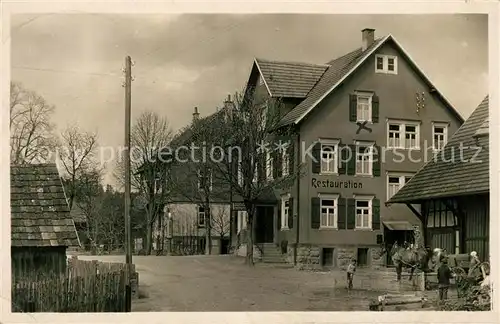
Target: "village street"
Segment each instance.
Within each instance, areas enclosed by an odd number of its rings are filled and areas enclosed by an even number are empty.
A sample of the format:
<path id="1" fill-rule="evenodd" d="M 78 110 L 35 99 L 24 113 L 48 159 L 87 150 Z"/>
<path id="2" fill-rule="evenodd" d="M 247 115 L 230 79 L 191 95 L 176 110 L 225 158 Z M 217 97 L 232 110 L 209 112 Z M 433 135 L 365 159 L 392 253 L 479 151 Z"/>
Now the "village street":
<path id="1" fill-rule="evenodd" d="M 231 256 L 186 256 L 182 257 L 154 256 L 134 256 L 133 261 L 139 274 L 139 284 L 141 293 L 147 297 L 133 301 L 133 311 L 328 311 L 367 311 L 369 301 L 378 295 L 389 292 L 395 293 L 400 289 L 410 293 L 411 287 L 407 281 L 399 288 L 395 281 L 395 273 L 387 270 L 381 271 L 359 269 L 354 281 L 354 289 L 348 294 L 345 285 L 345 272 L 339 270 L 330 272 L 321 272 L 301 271 L 281 266 L 257 263 L 254 269 L 250 269 L 243 264 L 243 259 Z M 94 259 L 111 262 L 124 262 L 124 256 L 79 256 L 79 259 L 88 260 Z"/>

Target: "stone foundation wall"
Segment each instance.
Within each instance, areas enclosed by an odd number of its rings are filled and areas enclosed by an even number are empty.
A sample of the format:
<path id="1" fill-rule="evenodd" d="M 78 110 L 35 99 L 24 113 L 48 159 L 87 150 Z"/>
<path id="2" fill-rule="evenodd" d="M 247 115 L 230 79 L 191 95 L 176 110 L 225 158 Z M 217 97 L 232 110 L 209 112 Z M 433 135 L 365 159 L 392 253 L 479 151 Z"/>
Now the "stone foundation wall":
<path id="1" fill-rule="evenodd" d="M 299 245 L 297 252 L 297 267 L 301 269 L 321 269 L 322 267 L 321 253 L 323 246 L 307 245 L 303 245 Z M 334 264 L 337 269 L 346 270 L 350 260 L 357 258 L 357 246 L 331 246 L 334 250 Z M 369 266 L 376 269 L 380 268 L 384 266 L 384 257 L 380 257 L 380 247 L 369 247 L 368 256 Z M 287 250 L 286 259 L 288 263 L 293 264 L 294 262 L 294 245 L 288 245 Z"/>

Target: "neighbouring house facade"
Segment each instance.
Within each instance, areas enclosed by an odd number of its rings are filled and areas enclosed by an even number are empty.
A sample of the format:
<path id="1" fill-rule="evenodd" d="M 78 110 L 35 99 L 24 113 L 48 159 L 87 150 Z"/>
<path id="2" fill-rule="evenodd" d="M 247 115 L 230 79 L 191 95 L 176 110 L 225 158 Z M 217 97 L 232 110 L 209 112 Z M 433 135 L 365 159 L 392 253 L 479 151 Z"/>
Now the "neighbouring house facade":
<path id="1" fill-rule="evenodd" d="M 10 169 L 11 181 L 11 254 L 12 278 L 19 278 L 24 276 L 38 274 L 61 273 L 65 271 L 67 262 L 66 251 L 68 247 L 80 246 L 79 240 L 66 198 L 60 176 L 55 164 L 37 164 L 35 165 L 12 165 Z"/>
<path id="2" fill-rule="evenodd" d="M 262 203 L 255 216 L 256 246 L 265 254 L 279 248 L 289 262 L 317 267 L 324 266 L 343 267 L 350 258 L 356 258 L 361 267 L 386 263 L 376 258 L 381 243 L 408 240 L 413 226 L 421 226 L 420 220 L 405 206 L 385 206 L 386 202 L 414 175 L 435 152 L 442 148 L 463 122 L 462 118 L 416 64 L 391 34 L 375 40 L 373 29 L 363 29 L 361 39 L 361 47 L 325 64 L 290 63 L 255 59 L 248 81 L 249 87 L 255 89 L 253 95 L 283 102 L 282 118 L 276 130 L 290 129 L 293 134 L 289 139 L 293 149 L 270 168 L 282 168 L 281 173 L 299 172 L 299 164 L 304 172 L 290 189 L 275 191 L 274 198 Z M 233 246 L 244 228 L 245 211 L 236 211 L 233 229 Z"/>
<path id="3" fill-rule="evenodd" d="M 410 208 L 424 225 L 424 240 L 426 245 L 432 248 L 444 248 L 450 253 L 454 254 L 476 252 L 482 261 L 486 261 L 490 259 L 489 238 L 490 207 L 489 186 L 489 124 L 488 119 L 489 99 L 487 96 L 449 141 L 443 150 L 439 152 L 436 159 L 430 161 L 397 193 L 387 203 L 404 205 L 419 204 L 423 207 L 418 211 Z"/>
<path id="4" fill-rule="evenodd" d="M 173 253 L 204 254 L 207 241 L 206 232 L 210 221 L 211 227 L 211 238 L 212 254 L 225 254 L 229 252 L 230 244 L 229 239 L 231 223 L 231 195 L 227 185 L 223 184 L 213 170 L 204 170 L 204 165 L 190 160 L 189 156 L 182 156 L 190 152 L 179 149 L 178 158 L 186 161 L 174 163 L 163 169 L 168 172 L 167 181 L 174 185 L 166 185 L 169 191 L 162 214 L 155 220 L 153 234 L 153 247 L 158 250 L 169 251 Z M 175 150 L 182 146 L 190 146 L 192 142 L 196 142 L 193 129 L 198 127 L 197 123 L 210 123 L 218 118 L 222 118 L 230 101 L 229 97 L 225 102 L 225 108 L 207 117 L 200 118 L 197 106 L 193 114 L 193 122 L 176 136 L 169 147 L 163 150 Z"/>

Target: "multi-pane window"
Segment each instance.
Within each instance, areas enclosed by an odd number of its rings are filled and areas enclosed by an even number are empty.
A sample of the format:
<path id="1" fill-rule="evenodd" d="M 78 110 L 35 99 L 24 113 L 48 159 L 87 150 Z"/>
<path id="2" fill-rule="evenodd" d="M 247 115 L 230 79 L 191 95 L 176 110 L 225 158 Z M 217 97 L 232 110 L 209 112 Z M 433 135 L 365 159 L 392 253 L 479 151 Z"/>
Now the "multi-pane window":
<path id="1" fill-rule="evenodd" d="M 414 148 L 418 147 L 417 138 L 417 126 L 415 125 L 405 125 L 405 147 L 408 148 Z"/>
<path id="2" fill-rule="evenodd" d="M 388 72 L 395 72 L 396 66 L 396 58 L 394 57 L 387 57 L 387 68 Z"/>
<path id="3" fill-rule="evenodd" d="M 372 113 L 372 94 L 366 93 L 357 93 L 357 121 L 363 122 L 364 121 L 371 121 Z"/>
<path id="4" fill-rule="evenodd" d="M 388 144 L 388 147 L 394 148 L 398 148 L 402 146 L 401 139 L 401 125 L 397 124 L 389 124 Z"/>
<path id="5" fill-rule="evenodd" d="M 283 229 L 287 229 L 288 227 L 288 221 L 290 210 L 290 204 L 289 206 L 290 201 L 288 196 L 283 196 L 281 200 L 281 205 L 282 203 L 281 210 L 281 228 Z"/>
<path id="6" fill-rule="evenodd" d="M 395 121 L 391 121 L 388 123 L 387 146 L 389 148 L 398 148 L 415 149 L 419 148 L 420 133 L 419 135 L 420 128 L 418 123 L 414 122 Z"/>
<path id="7" fill-rule="evenodd" d="M 356 174 L 361 175 L 372 175 L 373 152 L 373 144 L 366 144 L 358 143 L 356 150 L 357 150 L 356 155 Z"/>
<path id="8" fill-rule="evenodd" d="M 199 206 L 198 209 L 198 226 L 200 227 L 204 227 L 205 225 L 205 219 L 206 217 L 205 208 L 201 206 Z"/>
<path id="9" fill-rule="evenodd" d="M 436 152 L 437 151 L 441 150 L 445 146 L 447 139 L 447 125 L 445 124 L 441 124 L 435 123 L 433 126 L 433 148 Z"/>
<path id="10" fill-rule="evenodd" d="M 397 58 L 396 56 L 386 55 L 376 55 L 375 66 L 375 70 L 377 73 L 396 74 L 397 74 Z"/>
<path id="11" fill-rule="evenodd" d="M 338 143 L 330 143 L 321 143 L 321 173 L 338 173 L 338 160 L 337 156 L 338 148 Z"/>
<path id="12" fill-rule="evenodd" d="M 356 199 L 355 203 L 356 213 L 356 217 L 355 226 L 356 228 L 365 229 L 371 228 L 372 206 L 372 200 L 370 199 Z"/>
<path id="13" fill-rule="evenodd" d="M 410 180 L 412 176 L 410 175 L 392 174 L 388 174 L 388 178 L 387 199 L 390 199 L 395 194 Z"/>
<path id="14" fill-rule="evenodd" d="M 320 223 L 321 227 L 333 227 L 333 228 L 337 226 L 337 219 L 338 201 L 338 197 L 334 196 L 328 197 L 330 196 L 321 197 L 321 216 Z"/>

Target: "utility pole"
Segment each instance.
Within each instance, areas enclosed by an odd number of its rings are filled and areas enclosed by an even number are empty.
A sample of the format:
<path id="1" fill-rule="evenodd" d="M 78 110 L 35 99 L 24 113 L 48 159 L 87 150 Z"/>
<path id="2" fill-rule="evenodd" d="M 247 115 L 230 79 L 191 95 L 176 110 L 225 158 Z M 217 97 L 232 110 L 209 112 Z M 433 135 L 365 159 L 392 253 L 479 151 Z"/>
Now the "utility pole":
<path id="1" fill-rule="evenodd" d="M 124 205 L 125 217 L 125 242 L 126 264 L 128 271 L 128 280 L 126 283 L 126 295 L 127 311 L 131 312 L 131 301 L 132 297 L 131 284 L 130 280 L 132 275 L 131 271 L 132 259 L 131 228 L 130 209 L 131 201 L 130 158 L 130 147 L 131 139 L 130 141 L 131 115 L 131 81 L 132 83 L 131 68 L 132 64 L 130 56 L 126 56 L 125 61 L 125 144 L 125 155 L 124 159 L 125 167 L 125 201 Z"/>

